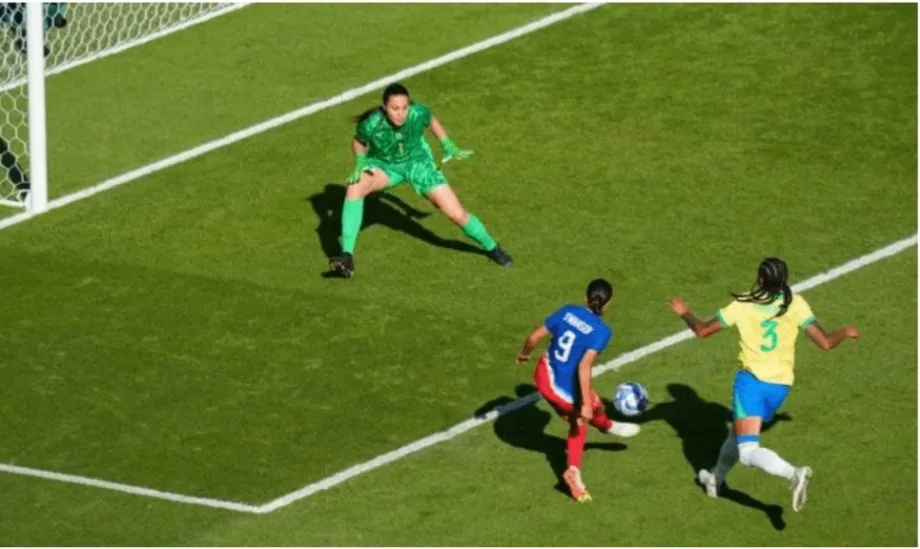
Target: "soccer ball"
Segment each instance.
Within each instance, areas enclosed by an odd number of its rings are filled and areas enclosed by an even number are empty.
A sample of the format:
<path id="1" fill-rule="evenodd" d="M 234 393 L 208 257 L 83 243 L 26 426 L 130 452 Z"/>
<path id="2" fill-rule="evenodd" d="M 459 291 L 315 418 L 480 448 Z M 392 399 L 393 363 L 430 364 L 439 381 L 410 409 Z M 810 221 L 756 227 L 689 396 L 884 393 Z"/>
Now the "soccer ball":
<path id="1" fill-rule="evenodd" d="M 649 396 L 645 387 L 637 382 L 630 381 L 622 383 L 616 388 L 613 399 L 613 403 L 617 411 L 625 416 L 637 416 L 646 410 L 649 404 Z"/>

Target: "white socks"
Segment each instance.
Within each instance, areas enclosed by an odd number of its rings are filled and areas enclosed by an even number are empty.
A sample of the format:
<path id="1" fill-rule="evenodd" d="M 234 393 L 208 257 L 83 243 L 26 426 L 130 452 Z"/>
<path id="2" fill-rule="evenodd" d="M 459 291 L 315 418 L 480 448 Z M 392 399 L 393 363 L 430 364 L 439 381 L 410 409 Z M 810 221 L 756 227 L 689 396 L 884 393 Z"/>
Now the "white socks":
<path id="1" fill-rule="evenodd" d="M 790 480 L 795 472 L 795 468 L 776 453 L 768 448 L 760 447 L 758 442 L 745 442 L 738 445 L 734 435 L 731 431 L 723 443 L 720 451 L 717 464 L 712 471 L 717 483 L 721 484 L 735 463 L 739 461 L 744 465 L 758 468 L 772 475 L 781 477 Z"/>
<path id="2" fill-rule="evenodd" d="M 723 443 L 719 454 L 718 461 L 712 472 L 716 479 L 717 484 L 721 484 L 727 474 L 739 459 L 738 447 L 733 433 L 731 431 Z"/>
<path id="3" fill-rule="evenodd" d="M 738 445 L 738 451 L 739 459 L 743 465 L 756 467 L 770 474 L 791 480 L 795 472 L 795 468 L 773 451 L 767 448 L 760 447 L 758 442 L 745 442 Z"/>

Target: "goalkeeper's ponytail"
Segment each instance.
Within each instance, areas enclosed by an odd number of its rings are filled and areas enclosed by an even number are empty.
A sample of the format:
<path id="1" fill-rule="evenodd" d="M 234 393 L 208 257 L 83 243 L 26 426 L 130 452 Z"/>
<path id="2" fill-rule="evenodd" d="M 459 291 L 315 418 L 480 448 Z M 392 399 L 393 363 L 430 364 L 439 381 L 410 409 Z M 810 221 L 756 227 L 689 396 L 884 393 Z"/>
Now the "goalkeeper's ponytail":
<path id="1" fill-rule="evenodd" d="M 382 105 L 373 107 L 354 117 L 353 120 L 356 123 L 361 123 L 378 111 L 384 112 L 383 105 L 386 105 L 391 97 L 396 96 L 403 96 L 410 98 L 409 90 L 403 85 L 397 82 L 389 85 L 385 88 L 382 97 Z"/>
<path id="2" fill-rule="evenodd" d="M 381 112 L 384 110 L 381 106 L 377 106 L 368 109 L 358 115 L 353 117 L 353 121 L 358 124 L 359 124 L 367 119 L 375 113 L 379 111 Z"/>

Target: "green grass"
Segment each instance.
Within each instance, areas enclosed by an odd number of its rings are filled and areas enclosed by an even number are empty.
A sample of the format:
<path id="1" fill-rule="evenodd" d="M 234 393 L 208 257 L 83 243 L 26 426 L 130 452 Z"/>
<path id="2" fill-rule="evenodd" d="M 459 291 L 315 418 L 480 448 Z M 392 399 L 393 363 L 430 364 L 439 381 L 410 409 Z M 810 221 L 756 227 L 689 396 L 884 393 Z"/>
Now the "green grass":
<path id="1" fill-rule="evenodd" d="M 783 410 L 790 416 L 764 435 L 764 443 L 797 463 L 810 463 L 816 471 L 808 505 L 800 515 L 790 512 L 786 483 L 739 465 L 729 478 L 729 485 L 747 505 L 728 500 L 708 501 L 692 481 L 696 467 L 711 466 L 723 439 L 736 345 L 733 337 L 684 344 L 627 367 L 621 374 L 600 377 L 595 386 L 606 395 L 623 379 L 638 379 L 648 385 L 659 411 L 648 414 L 667 418 L 645 422 L 645 431 L 619 451 L 587 450 L 583 465 L 584 477 L 596 500 L 581 507 L 554 490 L 555 479 L 546 460 L 564 447 L 565 428 L 543 404 L 503 417 L 491 429 L 485 428 L 268 517 L 241 519 L 189 542 L 195 544 L 389 546 L 471 545 L 586 545 L 614 546 L 705 545 L 806 545 L 840 546 L 913 545 L 917 535 L 915 523 L 907 520 L 916 514 L 916 375 L 915 310 L 892 314 L 903 300 L 916 300 L 916 250 L 808 293 L 809 298 L 827 324 L 858 321 L 864 330 L 864 339 L 827 355 L 803 343 L 798 357 L 801 377 Z M 669 383 L 695 390 L 695 399 L 683 388 L 676 399 L 667 393 Z M 863 290 L 882 280 L 886 289 L 868 294 Z M 767 512 L 779 517 L 785 528 L 778 532 Z M 516 377 L 529 386 L 530 367 Z M 602 443 L 605 437 L 592 431 L 588 441 Z M 290 532 L 289 524 L 310 525 L 302 531 Z"/>
<path id="2" fill-rule="evenodd" d="M 452 4 L 438 5 L 412 4 L 381 9 L 358 5 L 305 4 L 299 5 L 259 4 L 145 45 L 49 78 L 46 85 L 50 197 L 62 196 L 249 126 L 329 97 L 560 10 L 560 6 L 543 4 L 494 5 Z M 16 131 L 24 144 L 28 137 L 27 128 L 16 115 L 9 123 L 0 120 L 6 136 Z M 21 89 L 0 95 L 0 106 L 15 101 L 23 116 L 27 103 Z M 64 45 L 75 41 L 67 33 L 87 33 L 87 29 L 66 28 L 56 32 Z M 386 33 L 373 33 L 375 26 L 388 29 Z M 15 210 L 3 208 L 0 215 L 11 215 Z"/>
<path id="3" fill-rule="evenodd" d="M 559 8 L 551 5 L 406 5 L 383 10 L 359 5 L 264 5 L 252 6 L 176 35 L 52 78 L 48 85 L 48 119 L 51 196 L 59 196 L 243 128 L 307 105 L 535 19 Z M 389 29 L 386 33 L 370 32 L 376 26 Z M 394 36 L 406 36 L 405 42 L 394 43 Z"/>
<path id="4" fill-rule="evenodd" d="M 577 300 L 590 277 L 609 276 L 616 284 L 611 357 L 679 330 L 665 300 L 680 293 L 703 315 L 724 304 L 730 290 L 746 289 L 762 256 L 781 255 L 798 281 L 917 231 L 916 7 L 900 5 L 611 5 L 406 81 L 416 98 L 432 106 L 459 145 L 477 150 L 469 162 L 448 164 L 447 175 L 465 203 L 516 258 L 514 269 L 501 271 L 462 243 L 464 235 L 438 214 L 410 220 L 388 202 L 369 200 L 358 246 L 358 274 L 350 282 L 323 278 L 327 252 L 336 250 L 343 178 L 350 166 L 348 117 L 375 102 L 367 96 L 0 232 L 0 262 L 13 290 L 4 299 L 0 461 L 197 495 L 258 504 L 458 422 L 530 379 L 530 369 L 511 366 L 524 334 L 564 301 Z M 545 452 L 561 445 L 562 427 L 539 405 L 267 516 L 253 517 L 0 474 L 9 509 L 0 518 L 12 544 L 125 545 L 572 545 L 779 545 L 908 545 L 916 543 L 916 254 L 914 250 L 809 292 L 810 304 L 828 327 L 855 321 L 864 339 L 826 355 L 802 345 L 799 380 L 785 410 L 793 418 L 765 434 L 765 445 L 816 468 L 813 497 L 802 516 L 790 513 L 784 483 L 742 468 L 729 481 L 749 503 L 705 500 L 689 479 L 718 452 L 735 350 L 733 338 L 687 343 L 597 380 L 604 395 L 627 376 L 647 383 L 657 403 L 668 402 L 668 383 L 685 384 L 709 405 L 687 398 L 651 414 L 643 436 L 615 452 L 589 450 L 583 467 L 596 504 L 581 508 L 558 492 Z M 84 108 L 49 112 L 68 172 L 54 192 L 66 192 L 528 21 L 558 6 L 404 6 L 380 16 L 402 29 L 421 29 L 417 48 L 395 49 L 395 34 L 366 35 L 357 6 L 256 6 L 50 80 Z M 128 73 L 120 96 L 137 132 L 100 107 L 114 100 L 109 76 Z M 188 58 L 161 91 L 152 94 L 150 64 Z M 786 528 L 778 532 L 762 507 L 783 505 Z M 401 188 L 395 194 L 414 209 L 432 212 L 424 200 Z M 308 13 L 321 40 L 305 42 L 300 16 Z M 302 55 L 278 56 L 285 43 Z M 64 86 L 67 78 L 99 89 Z"/>

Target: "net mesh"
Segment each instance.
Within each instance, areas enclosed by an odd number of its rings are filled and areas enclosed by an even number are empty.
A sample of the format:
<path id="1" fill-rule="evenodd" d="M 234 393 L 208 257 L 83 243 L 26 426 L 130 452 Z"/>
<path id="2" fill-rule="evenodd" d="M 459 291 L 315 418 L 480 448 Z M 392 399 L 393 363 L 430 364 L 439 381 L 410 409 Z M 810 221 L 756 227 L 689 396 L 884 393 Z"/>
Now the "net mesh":
<path id="1" fill-rule="evenodd" d="M 152 2 L 148 3 L 44 3 L 44 11 L 46 76 L 74 68 L 116 53 L 239 7 L 229 3 L 198 3 Z M 0 3 L 0 166 L 0 202 L 10 205 L 21 204 L 28 186 L 28 119 L 26 3 Z"/>

